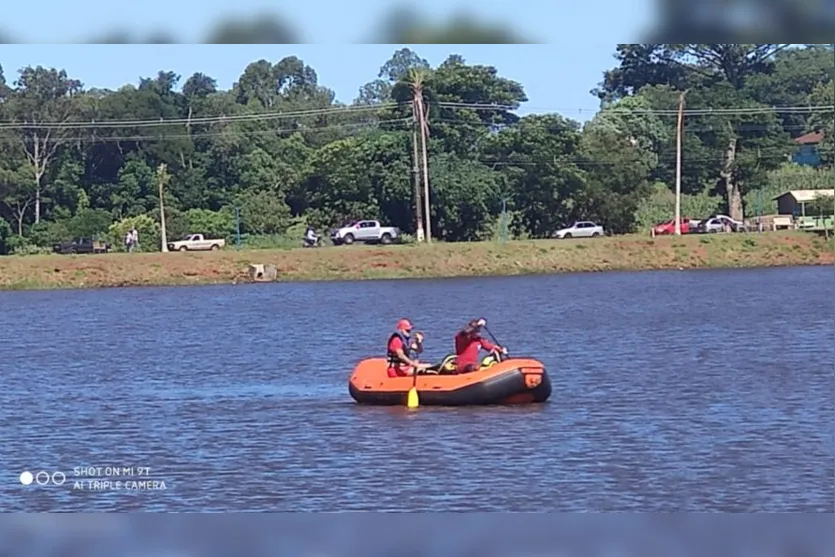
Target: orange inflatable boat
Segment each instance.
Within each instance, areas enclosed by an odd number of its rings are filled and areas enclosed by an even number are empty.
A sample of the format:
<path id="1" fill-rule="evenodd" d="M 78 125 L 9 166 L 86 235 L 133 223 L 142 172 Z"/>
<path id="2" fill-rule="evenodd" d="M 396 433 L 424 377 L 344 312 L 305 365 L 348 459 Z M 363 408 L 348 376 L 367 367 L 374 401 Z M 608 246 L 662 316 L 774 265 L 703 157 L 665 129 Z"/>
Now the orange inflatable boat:
<path id="1" fill-rule="evenodd" d="M 485 358 L 479 370 L 463 374 L 454 374 L 454 355 L 446 357 L 442 363 L 427 372 L 418 375 L 416 385 L 421 405 L 452 406 L 524 404 L 545 402 L 550 396 L 552 390 L 550 380 L 543 364 L 535 359 L 516 357 L 497 360 L 490 356 Z M 405 405 L 408 393 L 415 383 L 413 377 L 389 377 L 387 373 L 387 359 L 382 357 L 364 359 L 358 364 L 350 378 L 349 391 L 356 403 L 372 405 Z"/>

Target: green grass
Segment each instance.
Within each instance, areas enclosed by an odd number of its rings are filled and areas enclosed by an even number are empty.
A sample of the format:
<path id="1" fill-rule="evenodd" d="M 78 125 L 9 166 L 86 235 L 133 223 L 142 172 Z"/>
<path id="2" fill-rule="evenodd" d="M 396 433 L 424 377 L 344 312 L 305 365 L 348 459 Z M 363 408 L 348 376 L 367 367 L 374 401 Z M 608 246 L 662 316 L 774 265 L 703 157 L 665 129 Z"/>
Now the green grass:
<path id="1" fill-rule="evenodd" d="M 67 256 L 53 255 L 36 255 L 25 257 L 0 257 L 0 288 L 9 290 L 138 285 L 221 284 L 248 282 L 248 267 L 250 263 L 275 264 L 281 281 L 310 280 L 355 280 L 359 279 L 515 275 L 567 272 L 588 272 L 713 267 L 760 267 L 832 263 L 833 257 L 833 238 L 825 239 L 806 233 L 765 233 L 760 235 L 719 235 L 647 238 L 641 235 L 570 241 L 542 240 L 511 241 L 504 244 L 496 242 L 446 243 L 377 246 L 324 247 L 319 249 L 266 248 L 237 250 L 230 248 L 217 252 L 120 254 Z"/>

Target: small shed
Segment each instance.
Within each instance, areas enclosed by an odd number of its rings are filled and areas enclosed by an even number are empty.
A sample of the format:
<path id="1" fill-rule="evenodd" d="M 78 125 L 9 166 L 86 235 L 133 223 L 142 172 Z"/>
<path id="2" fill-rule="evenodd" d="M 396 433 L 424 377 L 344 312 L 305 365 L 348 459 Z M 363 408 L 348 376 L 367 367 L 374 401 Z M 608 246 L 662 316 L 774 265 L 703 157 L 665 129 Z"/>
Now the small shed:
<path id="1" fill-rule="evenodd" d="M 806 216 L 806 206 L 818 197 L 822 195 L 831 197 L 835 196 L 835 190 L 819 189 L 815 190 L 794 190 L 788 191 L 773 198 L 778 203 L 778 213 L 782 215 Z"/>
<path id="2" fill-rule="evenodd" d="M 793 140 L 798 146 L 797 152 L 793 154 L 792 159 L 794 163 L 815 167 L 821 166 L 820 149 L 820 145 L 824 137 L 823 131 L 815 131 L 801 136 Z"/>

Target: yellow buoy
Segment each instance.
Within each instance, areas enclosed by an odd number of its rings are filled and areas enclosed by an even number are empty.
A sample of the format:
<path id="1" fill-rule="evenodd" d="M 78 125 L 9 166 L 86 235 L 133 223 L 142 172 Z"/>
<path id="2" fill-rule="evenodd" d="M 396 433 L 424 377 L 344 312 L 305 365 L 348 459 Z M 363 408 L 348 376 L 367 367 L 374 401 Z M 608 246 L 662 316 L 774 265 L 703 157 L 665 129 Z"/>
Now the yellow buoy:
<path id="1" fill-rule="evenodd" d="M 416 387 L 412 387 L 409 391 L 407 397 L 407 407 L 411 409 L 419 407 L 419 398 L 418 393 Z"/>

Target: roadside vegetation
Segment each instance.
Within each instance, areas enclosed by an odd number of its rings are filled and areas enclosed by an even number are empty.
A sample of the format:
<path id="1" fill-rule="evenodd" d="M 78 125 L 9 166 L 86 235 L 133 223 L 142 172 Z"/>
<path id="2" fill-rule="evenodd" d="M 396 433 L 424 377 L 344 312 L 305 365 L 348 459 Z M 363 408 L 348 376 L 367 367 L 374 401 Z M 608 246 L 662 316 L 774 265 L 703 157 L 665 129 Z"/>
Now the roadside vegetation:
<path id="1" fill-rule="evenodd" d="M 802 232 L 776 232 L 764 234 L 733 234 L 669 236 L 652 238 L 642 235 L 566 240 L 518 240 L 505 243 L 492 242 L 415 244 L 385 246 L 362 246 L 282 250 L 233 250 L 211 252 L 110 254 L 106 255 L 40 255 L 0 258 L 0 290 L 248 283 L 250 264 L 276 265 L 279 281 L 421 278 L 672 269 L 754 267 L 833 264 L 833 240 Z"/>
<path id="2" fill-rule="evenodd" d="M 313 278 L 372 274 L 446 276 L 444 255 L 472 249 L 496 260 L 478 264 L 486 273 L 652 267 L 657 257 L 663 266 L 676 266 L 670 253 L 690 249 L 682 265 L 735 263 L 715 245 L 746 255 L 756 246 L 771 246 L 760 264 L 814 261 L 818 238 L 794 236 L 656 240 L 661 244 L 647 244 L 649 228 L 674 216 L 676 108 L 685 90 L 681 216 L 698 220 L 719 212 L 741 221 L 777 212 L 773 196 L 791 189 L 833 189 L 833 90 L 833 51 L 829 45 L 745 44 L 617 44 L 615 64 L 591 93 L 601 103 L 599 112 L 583 125 L 554 111 L 520 116 L 515 112 L 526 104 L 525 85 L 503 76 L 492 66 L 471 64 L 454 53 L 435 68 L 408 47 L 396 50 L 351 102 L 339 102 L 313 68 L 297 57 L 251 62 L 231 90 L 219 90 L 213 77 L 198 72 L 186 78 L 166 70 L 114 91 L 100 90 L 59 68 L 27 67 L 0 77 L 0 255 L 42 255 L 75 236 L 103 240 L 122 252 L 127 231 L 138 230 L 140 252 L 160 252 L 163 218 L 168 241 L 192 232 L 226 240 L 227 248 L 217 259 L 179 258 L 147 260 L 159 272 L 136 277 L 129 261 L 112 254 L 82 263 L 106 269 L 82 273 L 89 284 L 115 276 L 114 281 L 183 280 L 180 266 L 211 261 L 223 267 L 214 274 L 226 281 L 238 276 L 247 259 L 291 261 L 283 276 Z M 330 229 L 356 219 L 374 219 L 402 230 L 404 247 L 394 247 L 377 271 L 337 262 L 346 251 L 295 252 L 308 225 L 325 237 Z M 44 281 L 40 267 L 55 269 L 60 283 L 76 284 L 60 270 L 80 263 L 41 257 L 30 261 L 2 258 L 3 284 Z M 596 244 L 531 244 L 576 221 L 594 221 L 612 236 Z M 432 239 L 438 251 L 408 245 L 418 237 L 426 183 Z M 815 203 L 807 209 L 832 217 L 832 204 Z M 795 246 L 804 253 L 773 255 L 784 249 L 772 246 Z M 422 131 L 427 132 L 424 173 Z M 28 279 L 20 273 L 27 268 L 38 276 Z M 416 261 L 400 264 L 406 253 Z M 196 269 L 196 276 L 215 276 Z"/>

